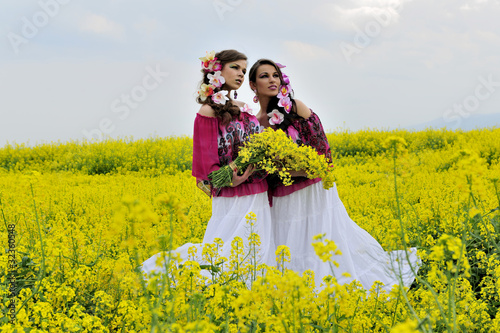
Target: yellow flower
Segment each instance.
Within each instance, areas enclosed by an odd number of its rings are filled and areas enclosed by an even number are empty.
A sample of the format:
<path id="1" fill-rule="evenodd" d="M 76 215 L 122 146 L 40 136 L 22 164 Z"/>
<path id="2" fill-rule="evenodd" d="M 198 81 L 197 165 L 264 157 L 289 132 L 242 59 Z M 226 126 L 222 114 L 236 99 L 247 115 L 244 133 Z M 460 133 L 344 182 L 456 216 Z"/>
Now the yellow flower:
<path id="1" fill-rule="evenodd" d="M 277 248 L 276 252 L 275 252 L 277 264 L 278 263 L 290 262 L 290 257 L 291 257 L 289 249 L 289 247 L 285 245 L 279 245 Z"/>
<path id="2" fill-rule="evenodd" d="M 476 217 L 479 214 L 481 214 L 480 210 L 475 207 L 474 207 L 469 210 L 469 217 L 472 218 Z"/>
<path id="3" fill-rule="evenodd" d="M 417 321 L 408 319 L 403 323 L 398 324 L 392 328 L 390 332 L 393 333 L 418 333 L 421 331 L 416 328 L 418 327 L 418 323 Z"/>

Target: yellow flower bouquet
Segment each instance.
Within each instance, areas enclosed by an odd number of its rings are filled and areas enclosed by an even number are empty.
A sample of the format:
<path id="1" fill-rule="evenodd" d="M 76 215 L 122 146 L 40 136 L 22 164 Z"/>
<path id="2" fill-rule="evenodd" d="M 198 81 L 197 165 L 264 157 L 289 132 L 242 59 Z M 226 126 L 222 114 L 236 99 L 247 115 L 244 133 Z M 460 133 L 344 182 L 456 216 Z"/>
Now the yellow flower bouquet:
<path id="1" fill-rule="evenodd" d="M 263 170 L 270 174 L 277 174 L 282 181 L 284 185 L 291 185 L 293 182 L 290 171 L 295 170 L 304 170 L 309 179 L 322 178 L 324 188 L 327 189 L 333 186 L 334 178 L 332 171 L 333 166 L 326 156 L 318 154 L 314 148 L 304 145 L 299 146 L 281 130 L 275 130 L 268 128 L 261 133 L 252 135 L 250 139 L 241 149 L 237 158 L 228 165 L 222 167 L 218 170 L 212 172 L 208 175 L 214 187 L 218 188 L 231 185 L 234 170 L 244 171 L 250 164 L 254 164 L 257 170 Z"/>

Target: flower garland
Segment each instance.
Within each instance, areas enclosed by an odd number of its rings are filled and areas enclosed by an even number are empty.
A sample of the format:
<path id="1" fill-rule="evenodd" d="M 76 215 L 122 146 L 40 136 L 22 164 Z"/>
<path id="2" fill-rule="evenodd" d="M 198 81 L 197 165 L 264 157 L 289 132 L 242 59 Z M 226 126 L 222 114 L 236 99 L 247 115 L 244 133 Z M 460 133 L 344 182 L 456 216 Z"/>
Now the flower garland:
<path id="1" fill-rule="evenodd" d="M 202 83 L 197 93 L 201 101 L 205 101 L 209 96 L 214 103 L 224 105 L 229 99 L 227 96 L 229 91 L 225 90 L 220 90 L 216 92 L 216 90 L 222 87 L 225 82 L 225 80 L 221 73 L 222 66 L 215 56 L 215 51 L 207 52 L 205 57 L 198 58 L 201 60 L 202 70 L 206 73 L 211 73 L 206 76 L 209 80 L 209 84 Z"/>
<path id="2" fill-rule="evenodd" d="M 290 83 L 289 77 L 282 72 L 282 75 L 284 84 L 280 85 L 279 92 L 277 96 L 279 100 L 278 106 L 283 107 L 287 115 L 291 110 L 293 105 L 289 95 L 292 89 Z M 271 113 L 268 114 L 269 118 L 270 125 L 277 125 L 282 123 L 284 119 L 284 115 L 277 109 L 273 109 Z M 281 69 L 287 67 L 279 63 L 275 64 Z"/>

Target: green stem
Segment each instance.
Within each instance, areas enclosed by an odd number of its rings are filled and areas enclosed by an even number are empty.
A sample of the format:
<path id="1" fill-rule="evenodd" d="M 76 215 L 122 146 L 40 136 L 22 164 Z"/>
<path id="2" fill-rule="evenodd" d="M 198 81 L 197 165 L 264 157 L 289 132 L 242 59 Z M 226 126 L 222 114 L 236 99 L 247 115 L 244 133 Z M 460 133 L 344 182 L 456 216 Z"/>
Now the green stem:
<path id="1" fill-rule="evenodd" d="M 15 317 L 16 317 L 20 310 L 26 305 L 29 300 L 39 293 L 40 285 L 41 287 L 41 282 L 45 274 L 45 256 L 43 243 L 43 239 L 38 216 L 35 198 L 34 197 L 34 193 L 33 186 L 34 185 L 30 184 L 31 192 L 33 200 L 33 204 L 35 213 L 35 218 L 37 223 L 40 239 L 41 253 L 42 257 L 41 268 L 37 279 L 35 283 L 35 289 L 30 296 L 26 298 L 19 308 L 16 310 Z"/>
<path id="2" fill-rule="evenodd" d="M 396 150 L 396 146 L 394 143 L 393 150 L 394 148 L 393 161 L 393 166 L 394 182 L 396 201 L 396 205 L 397 213 L 401 231 L 401 236 L 403 244 L 405 250 L 406 260 L 410 263 L 405 237 L 403 222 L 401 216 L 399 197 L 397 183 L 397 174 L 396 161 L 397 157 Z M 409 301 L 406 291 L 402 288 L 400 288 L 402 294 L 405 301 L 413 316 L 419 321 L 421 321 L 417 314 L 413 307 Z M 413 265 L 409 264 L 410 268 L 417 279 L 418 277 L 414 268 Z M 403 278 L 399 277 L 400 285 L 402 285 L 402 279 Z M 436 294 L 435 298 L 438 303 L 439 308 L 440 307 Z M 435 292 L 432 293 L 435 294 Z"/>

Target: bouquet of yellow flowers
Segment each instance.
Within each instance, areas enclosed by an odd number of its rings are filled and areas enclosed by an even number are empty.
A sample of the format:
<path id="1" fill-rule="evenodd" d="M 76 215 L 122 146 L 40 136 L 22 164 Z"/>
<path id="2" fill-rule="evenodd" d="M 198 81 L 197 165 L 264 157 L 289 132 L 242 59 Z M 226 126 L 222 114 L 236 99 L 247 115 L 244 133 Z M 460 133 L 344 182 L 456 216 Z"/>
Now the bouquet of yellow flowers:
<path id="1" fill-rule="evenodd" d="M 326 156 L 318 154 L 314 148 L 304 145 L 299 146 L 281 130 L 275 130 L 268 128 L 261 133 L 252 135 L 250 139 L 241 149 L 237 158 L 228 165 L 222 167 L 218 170 L 212 172 L 208 175 L 214 187 L 218 188 L 230 185 L 233 177 L 233 170 L 239 170 L 244 171 L 250 164 L 254 164 L 257 170 L 263 170 L 270 174 L 277 174 L 282 181 L 284 185 L 291 185 L 293 181 L 290 174 L 290 170 L 302 170 L 306 172 L 308 178 L 312 179 L 317 178 L 322 178 L 324 188 L 327 189 L 333 186 L 334 178 L 332 171 L 333 166 Z"/>

